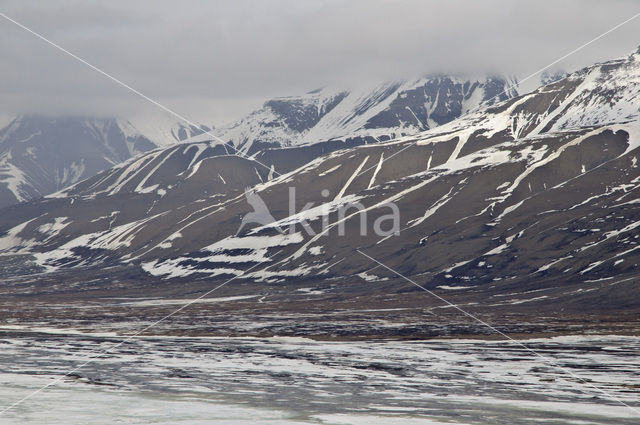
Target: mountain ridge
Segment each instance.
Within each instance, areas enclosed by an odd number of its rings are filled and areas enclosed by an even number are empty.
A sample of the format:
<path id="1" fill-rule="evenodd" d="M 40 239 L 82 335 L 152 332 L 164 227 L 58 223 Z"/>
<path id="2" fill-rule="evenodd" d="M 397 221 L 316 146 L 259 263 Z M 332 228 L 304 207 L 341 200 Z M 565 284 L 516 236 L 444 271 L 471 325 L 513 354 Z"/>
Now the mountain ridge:
<path id="1" fill-rule="evenodd" d="M 407 105 L 412 103 L 423 109 L 430 101 L 426 89 L 428 83 L 432 94 L 447 90 L 449 94 L 441 97 L 457 102 L 452 112 L 441 104 L 433 104 L 442 123 L 461 114 L 464 107 L 474 106 L 479 101 L 489 98 L 485 91 L 493 95 L 504 89 L 507 81 L 494 77 L 470 81 L 452 77 L 439 76 L 408 82 L 389 82 L 373 87 L 364 87 L 359 90 L 333 89 L 319 89 L 300 96 L 277 98 L 266 101 L 262 109 L 258 109 L 231 126 L 216 129 L 200 124 L 196 126 L 177 123 L 174 116 L 121 118 L 51 117 L 36 115 L 1 116 L 0 124 L 0 207 L 50 194 L 96 174 L 103 170 L 153 149 L 175 143 L 192 142 L 227 143 L 226 152 L 255 155 L 258 151 L 270 148 L 322 143 L 324 147 L 311 149 L 321 153 L 326 150 L 389 139 L 401 134 L 411 134 L 419 131 L 427 125 L 437 125 L 424 110 L 422 122 L 413 111 L 407 122 Z M 413 101 L 408 103 L 400 98 L 415 89 L 424 83 L 424 93 L 420 95 L 413 94 Z M 335 144 L 337 137 L 343 144 Z"/>
<path id="2" fill-rule="evenodd" d="M 372 140 L 378 142 L 416 133 L 448 122 L 486 102 L 491 103 L 517 95 L 515 80 L 497 77 L 472 78 L 440 75 L 425 77 L 415 80 L 385 82 L 353 89 L 341 88 L 324 88 L 315 90 L 304 95 L 276 98 L 268 101 L 260 108 L 234 124 L 218 130 L 220 137 L 231 142 L 240 152 L 248 153 L 265 147 L 289 147 L 339 139 L 356 138 Z"/>

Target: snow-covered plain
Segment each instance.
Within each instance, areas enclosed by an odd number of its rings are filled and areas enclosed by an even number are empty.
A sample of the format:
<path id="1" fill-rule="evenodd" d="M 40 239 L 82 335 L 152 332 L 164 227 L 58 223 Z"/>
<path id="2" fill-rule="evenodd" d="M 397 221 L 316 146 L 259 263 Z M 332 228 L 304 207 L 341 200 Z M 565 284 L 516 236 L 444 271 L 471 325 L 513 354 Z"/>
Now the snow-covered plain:
<path id="1" fill-rule="evenodd" d="M 545 358 L 541 358 L 513 342 L 470 340 L 320 342 L 299 338 L 242 339 L 238 338 L 136 338 L 118 346 L 122 339 L 71 332 L 24 332 L 17 329 L 2 334 L 0 357 L 0 411 L 48 383 L 57 383 L 1 415 L 2 424 L 113 424 L 169 423 L 188 424 L 384 424 L 404 425 L 423 424 L 560 424 L 637 424 L 640 406 L 640 337 L 602 336 L 579 336 L 522 341 Z M 73 369 L 104 349 L 110 352 L 79 370 Z"/>

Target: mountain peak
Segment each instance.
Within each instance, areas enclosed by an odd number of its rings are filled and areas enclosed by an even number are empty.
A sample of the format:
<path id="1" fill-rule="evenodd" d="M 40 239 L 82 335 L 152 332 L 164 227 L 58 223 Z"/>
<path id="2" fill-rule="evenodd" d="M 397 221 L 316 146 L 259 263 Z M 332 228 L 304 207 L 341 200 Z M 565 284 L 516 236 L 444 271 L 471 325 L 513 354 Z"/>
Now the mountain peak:
<path id="1" fill-rule="evenodd" d="M 222 138 L 230 141 L 242 152 L 253 152 L 266 147 L 294 146 L 334 140 L 350 140 L 358 144 L 382 141 L 413 134 L 442 125 L 476 108 L 483 102 L 495 103 L 517 95 L 509 79 L 496 76 L 489 76 L 473 78 L 440 74 L 420 78 L 416 80 L 378 82 L 350 88 L 326 87 L 313 90 L 301 96 L 280 97 L 267 101 L 262 107 L 233 125 L 221 130 Z"/>

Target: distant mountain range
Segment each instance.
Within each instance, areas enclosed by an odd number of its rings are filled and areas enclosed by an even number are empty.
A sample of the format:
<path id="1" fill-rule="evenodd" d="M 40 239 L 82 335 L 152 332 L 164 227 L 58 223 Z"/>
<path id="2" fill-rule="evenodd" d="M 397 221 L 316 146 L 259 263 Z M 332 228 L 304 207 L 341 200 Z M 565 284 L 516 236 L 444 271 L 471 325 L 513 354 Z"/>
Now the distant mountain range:
<path id="1" fill-rule="evenodd" d="M 485 101 L 495 102 L 515 95 L 515 90 L 508 87 L 509 82 L 499 78 L 473 80 L 440 76 L 409 82 L 395 82 L 352 90 L 322 89 L 300 96 L 269 100 L 259 109 L 232 126 L 216 129 L 203 125 L 196 127 L 176 123 L 172 116 L 158 120 L 71 117 L 55 118 L 32 115 L 5 117 L 0 121 L 0 207 L 44 196 L 74 184 L 137 155 L 155 148 L 186 140 L 209 141 L 213 132 L 229 143 L 228 153 L 254 154 L 261 149 L 318 143 L 341 138 L 343 143 L 334 147 L 388 140 L 399 136 L 411 134 L 448 122 Z M 326 153 L 326 147 L 317 151 Z"/>
<path id="2" fill-rule="evenodd" d="M 607 309 L 637 305 L 637 298 L 628 296 L 639 276 L 640 180 L 640 52 L 627 57 L 587 67 L 527 94 L 489 105 L 458 119 L 451 118 L 496 92 L 483 89 L 466 103 L 451 88 L 450 108 L 435 116 L 442 94 L 430 91 L 423 99 L 439 98 L 421 109 L 403 93 L 427 93 L 427 89 L 393 90 L 393 100 L 364 114 L 340 114 L 344 117 L 358 117 L 359 125 L 346 126 L 356 118 L 340 120 L 342 127 L 320 126 L 350 95 L 326 96 L 319 92 L 309 94 L 309 102 L 285 114 L 293 100 L 275 104 L 283 117 L 301 117 L 287 124 L 289 139 L 237 139 L 236 146 L 253 155 L 249 158 L 232 155 L 218 143 L 192 141 L 153 150 L 45 198 L 5 208 L 0 215 L 0 246 L 5 254 L 29 254 L 39 266 L 52 270 L 90 270 L 116 264 L 125 265 L 149 278 L 226 278 L 243 274 L 242 279 L 282 284 L 301 278 L 312 284 L 392 281 L 398 277 L 357 252 L 365 252 L 408 277 L 417 279 L 428 288 L 449 291 L 483 291 L 482 298 L 506 309 L 511 303 L 543 303 L 583 309 Z M 432 122 L 442 125 L 420 133 L 385 142 L 350 147 L 337 138 L 335 144 L 304 145 L 311 133 L 331 127 L 349 129 L 355 137 L 381 138 L 383 130 L 395 134 L 403 128 L 431 127 Z M 360 230 L 363 211 L 356 209 L 340 216 L 341 205 L 360 202 L 370 223 L 388 213 L 384 206 L 393 202 L 400 210 L 400 234 L 382 238 Z M 262 199 L 276 222 L 239 229 L 243 218 L 256 209 L 247 202 L 246 188 Z M 347 111 L 360 111 L 359 102 L 349 101 Z M 320 140 L 333 138 L 333 131 L 322 130 Z M 289 204 L 292 187 L 296 193 L 294 212 Z M 268 121 L 255 120 L 258 128 L 269 129 Z M 257 143 L 269 144 L 270 149 L 255 149 Z M 295 223 L 297 232 L 281 232 Z M 262 111 L 274 111 L 268 102 Z M 303 230 L 306 223 L 316 234 Z M 345 237 L 336 232 L 343 225 Z"/>
<path id="3" fill-rule="evenodd" d="M 202 130 L 165 122 L 149 124 L 145 122 L 133 124 L 127 120 L 71 117 L 65 118 L 54 118 L 35 115 L 22 115 L 24 116 L 5 117 L 0 132 L 0 207 L 44 196 L 67 187 L 135 156 L 154 148 L 185 139 Z"/>

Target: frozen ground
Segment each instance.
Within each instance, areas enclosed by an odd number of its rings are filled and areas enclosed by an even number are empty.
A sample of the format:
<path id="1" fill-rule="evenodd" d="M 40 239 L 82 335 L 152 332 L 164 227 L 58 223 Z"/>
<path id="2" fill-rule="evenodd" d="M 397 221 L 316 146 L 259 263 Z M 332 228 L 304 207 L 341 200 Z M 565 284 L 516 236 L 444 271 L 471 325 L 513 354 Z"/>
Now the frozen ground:
<path id="1" fill-rule="evenodd" d="M 500 341 L 438 340 L 419 342 L 380 341 L 374 342 L 319 342 L 296 338 L 249 339 L 245 338 L 139 338 L 117 347 L 108 354 L 2 415 L 1 424 L 147 424 L 166 423 L 189 424 L 213 423 L 228 424 L 442 424 L 637 424 L 640 414 L 640 337 L 584 336 L 528 340 L 523 342 L 551 361 L 546 362 L 517 344 Z M 74 369 L 98 350 L 110 350 L 122 340 L 104 336 L 4 330 L 0 337 L 0 398 L 3 408 Z M 571 373 L 564 373 L 550 363 L 562 366 Z M 609 399 L 593 385 L 620 401 Z"/>

